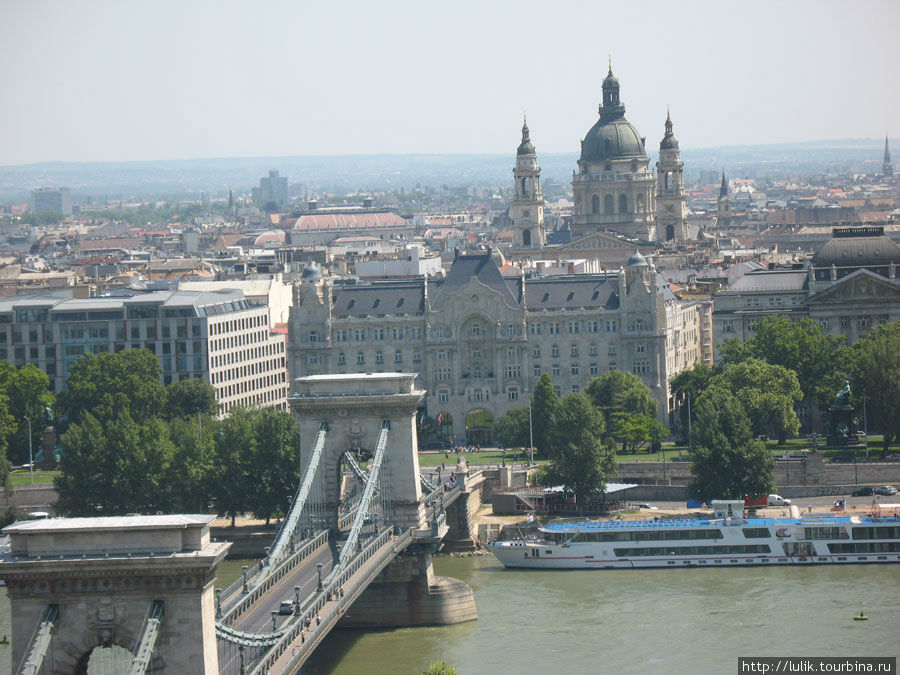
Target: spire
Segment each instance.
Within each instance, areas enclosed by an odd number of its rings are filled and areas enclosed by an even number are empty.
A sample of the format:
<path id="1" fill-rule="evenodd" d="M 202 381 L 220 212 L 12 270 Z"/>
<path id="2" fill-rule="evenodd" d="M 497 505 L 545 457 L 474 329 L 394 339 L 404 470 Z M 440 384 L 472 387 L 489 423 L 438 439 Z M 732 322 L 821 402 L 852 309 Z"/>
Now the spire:
<path id="1" fill-rule="evenodd" d="M 535 154 L 535 150 L 534 146 L 530 140 L 530 133 L 524 113 L 523 114 L 522 138 L 517 150 L 517 155 L 524 155 Z"/>
<path id="2" fill-rule="evenodd" d="M 889 177 L 893 176 L 893 167 L 890 154 L 888 138 L 886 133 L 885 140 L 885 147 L 884 152 L 882 172 L 885 177 Z"/>
<path id="3" fill-rule="evenodd" d="M 723 169 L 721 184 L 720 188 L 719 197 L 726 197 L 728 194 L 728 186 L 724 171 Z"/>
<path id="4" fill-rule="evenodd" d="M 526 143 L 530 140 L 529 135 L 529 129 L 527 123 L 527 117 L 524 112 L 523 115 L 522 139 L 522 143 Z"/>
<path id="5" fill-rule="evenodd" d="M 889 149 L 889 143 L 887 133 L 885 139 L 884 158 L 884 162 L 888 163 L 891 162 L 891 157 Z"/>
<path id="6" fill-rule="evenodd" d="M 599 111 L 602 119 L 609 120 L 623 116 L 625 111 L 624 106 L 620 104 L 619 86 L 619 82 L 612 72 L 610 56 L 609 68 L 608 73 L 602 84 L 602 93 L 603 95 L 602 104 Z"/>

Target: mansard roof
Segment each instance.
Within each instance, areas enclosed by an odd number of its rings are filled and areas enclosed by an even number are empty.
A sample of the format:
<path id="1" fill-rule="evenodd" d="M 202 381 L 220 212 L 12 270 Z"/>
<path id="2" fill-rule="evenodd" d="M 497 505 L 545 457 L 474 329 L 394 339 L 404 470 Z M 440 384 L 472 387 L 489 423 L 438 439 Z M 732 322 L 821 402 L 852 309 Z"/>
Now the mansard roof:
<path id="1" fill-rule="evenodd" d="M 484 285 L 496 291 L 510 307 L 520 306 L 521 302 L 520 294 L 512 289 L 518 287 L 515 281 L 507 282 L 503 277 L 496 263 L 489 252 L 484 253 L 457 255 L 452 264 L 446 278 L 442 281 L 437 281 L 432 284 L 429 292 L 432 308 L 437 310 L 443 307 L 450 297 L 475 278 Z"/>
<path id="2" fill-rule="evenodd" d="M 532 279 L 526 280 L 526 305 L 529 310 L 538 311 L 545 309 L 574 309 L 583 308 L 615 310 L 619 305 L 617 274 L 607 275 L 577 275 Z"/>
<path id="3" fill-rule="evenodd" d="M 336 297 L 332 312 L 336 318 L 407 314 L 424 314 L 424 281 L 419 280 L 411 282 L 389 282 L 339 287 L 335 287 Z"/>

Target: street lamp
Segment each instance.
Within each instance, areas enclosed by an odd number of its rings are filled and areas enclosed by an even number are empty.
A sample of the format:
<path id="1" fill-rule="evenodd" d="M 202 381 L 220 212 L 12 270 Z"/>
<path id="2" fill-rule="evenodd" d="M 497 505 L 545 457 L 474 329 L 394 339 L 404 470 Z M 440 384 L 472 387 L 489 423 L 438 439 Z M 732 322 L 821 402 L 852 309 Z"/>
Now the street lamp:
<path id="1" fill-rule="evenodd" d="M 32 442 L 32 432 L 31 421 L 27 415 L 24 417 L 28 424 L 28 434 L 29 456 L 30 483 L 33 484 L 33 465 Z"/>
<path id="2" fill-rule="evenodd" d="M 534 448 L 533 443 L 533 435 L 532 412 L 532 399 L 529 395 L 529 466 L 533 466 L 533 452 Z M 527 482 L 527 476 L 526 479 Z"/>

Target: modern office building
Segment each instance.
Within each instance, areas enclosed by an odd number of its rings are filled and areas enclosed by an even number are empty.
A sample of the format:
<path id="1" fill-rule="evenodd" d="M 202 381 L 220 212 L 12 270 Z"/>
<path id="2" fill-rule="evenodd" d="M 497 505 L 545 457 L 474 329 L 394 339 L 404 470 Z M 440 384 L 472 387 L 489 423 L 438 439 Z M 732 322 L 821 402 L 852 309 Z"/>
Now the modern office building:
<path id="1" fill-rule="evenodd" d="M 680 301 L 647 260 L 637 251 L 624 268 L 614 272 L 530 278 L 504 278 L 491 254 L 457 255 L 446 278 L 342 284 L 312 273 L 305 276 L 296 290 L 290 318 L 289 370 L 291 379 L 310 374 L 397 371 L 418 372 L 417 384 L 426 390 L 427 414 L 453 420 L 453 435 L 462 440 L 471 429 L 465 420 L 496 418 L 510 409 L 525 405 L 542 372 L 548 372 L 559 395 L 581 390 L 592 378 L 612 369 L 631 370 L 647 384 L 658 402 L 659 420 L 669 424 L 676 404 L 669 393 L 668 379 L 700 360 L 698 303 Z"/>
<path id="2" fill-rule="evenodd" d="M 284 334 L 270 332 L 267 306 L 250 304 L 238 289 L 211 292 L 183 291 L 150 292 L 127 297 L 73 298 L 71 293 L 56 292 L 0 298 L 0 357 L 17 365 L 34 364 L 50 376 L 52 391 L 63 390 L 72 364 L 82 355 L 115 352 L 130 348 L 147 348 L 160 359 L 163 384 L 187 378 L 203 378 L 215 387 L 220 415 L 226 415 L 234 406 L 286 408 L 287 384 Z"/>
<path id="3" fill-rule="evenodd" d="M 72 214 L 72 203 L 70 189 L 66 187 L 59 188 L 41 188 L 32 191 L 32 209 L 34 212 L 45 211 L 60 213 L 67 216 Z"/>
<path id="4" fill-rule="evenodd" d="M 273 204 L 277 207 L 282 207 L 288 203 L 288 182 L 287 177 L 281 177 L 278 170 L 270 170 L 268 176 L 260 179 L 260 183 L 258 188 L 251 188 L 251 194 L 253 203 L 258 207 L 263 208 L 268 204 Z"/>

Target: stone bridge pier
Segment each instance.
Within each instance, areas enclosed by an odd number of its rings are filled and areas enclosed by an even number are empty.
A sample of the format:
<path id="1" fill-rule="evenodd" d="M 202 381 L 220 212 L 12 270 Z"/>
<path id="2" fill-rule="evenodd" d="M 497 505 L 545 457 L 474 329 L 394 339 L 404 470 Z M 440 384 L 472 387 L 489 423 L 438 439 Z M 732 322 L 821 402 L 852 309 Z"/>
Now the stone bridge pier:
<path id="1" fill-rule="evenodd" d="M 230 545 L 210 542 L 209 525 L 213 515 L 166 515 L 93 518 L 51 519 L 16 523 L 3 530 L 10 535 L 10 553 L 0 561 L 0 578 L 6 581 L 12 616 L 12 663 L 15 670 L 33 650 L 35 631 L 49 615 L 54 622 L 45 648 L 36 650 L 42 658 L 40 672 L 64 675 L 87 673 L 90 665 L 127 673 L 136 647 L 143 642 L 149 672 L 218 674 L 213 587 L 216 566 L 225 556 Z M 153 608 L 162 610 L 158 623 L 147 620 Z"/>

